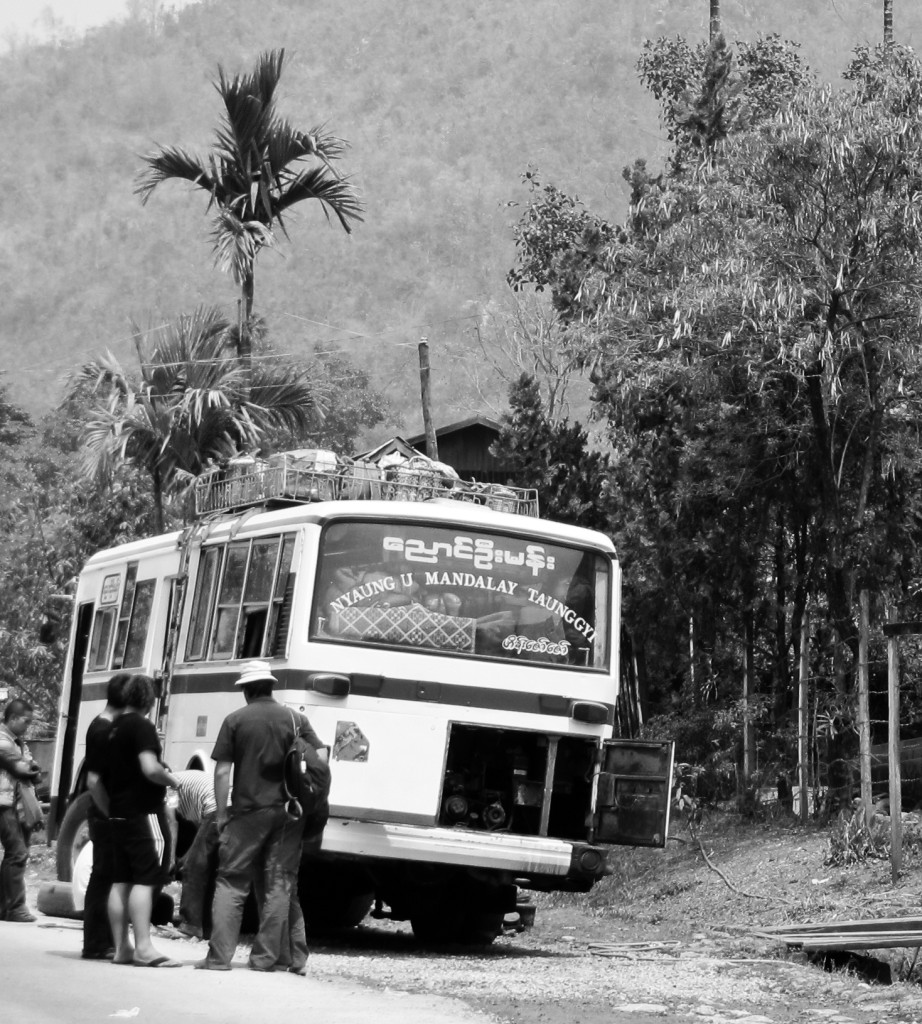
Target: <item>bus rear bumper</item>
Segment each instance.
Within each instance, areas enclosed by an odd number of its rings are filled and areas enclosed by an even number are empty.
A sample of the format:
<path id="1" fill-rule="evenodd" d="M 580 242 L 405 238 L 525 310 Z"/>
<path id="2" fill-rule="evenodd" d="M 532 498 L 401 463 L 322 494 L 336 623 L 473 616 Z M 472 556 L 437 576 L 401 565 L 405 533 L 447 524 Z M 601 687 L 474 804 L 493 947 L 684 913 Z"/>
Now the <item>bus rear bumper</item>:
<path id="1" fill-rule="evenodd" d="M 506 833 L 395 824 L 330 817 L 324 832 L 321 849 L 321 856 L 356 859 L 395 860 L 501 872 L 511 877 L 522 887 L 546 890 L 588 891 L 597 880 L 611 873 L 606 848 L 585 843 L 533 836 L 514 835 Z"/>

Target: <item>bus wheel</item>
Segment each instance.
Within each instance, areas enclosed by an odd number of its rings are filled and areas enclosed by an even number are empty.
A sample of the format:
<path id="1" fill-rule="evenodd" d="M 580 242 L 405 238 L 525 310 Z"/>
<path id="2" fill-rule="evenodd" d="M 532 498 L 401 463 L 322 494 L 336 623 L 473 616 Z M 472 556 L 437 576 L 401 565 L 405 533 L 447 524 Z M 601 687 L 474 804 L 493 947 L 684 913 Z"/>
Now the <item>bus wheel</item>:
<path id="1" fill-rule="evenodd" d="M 347 929 L 355 927 L 365 918 L 375 899 L 371 881 L 363 872 L 344 870 L 339 865 L 315 863 L 306 863 L 299 876 L 299 895 L 307 927 L 314 934 Z"/>
<path id="2" fill-rule="evenodd" d="M 74 865 L 83 847 L 89 840 L 89 832 L 87 819 L 92 800 L 91 795 L 87 791 L 78 796 L 69 806 L 59 829 L 56 844 L 56 864 L 58 881 L 72 881 Z"/>
<path id="3" fill-rule="evenodd" d="M 364 919 L 371 907 L 374 899 L 373 892 L 359 893 L 329 894 L 323 899 L 308 899 L 302 902 L 307 927 L 312 934 L 319 934 L 352 928 L 356 926 Z"/>

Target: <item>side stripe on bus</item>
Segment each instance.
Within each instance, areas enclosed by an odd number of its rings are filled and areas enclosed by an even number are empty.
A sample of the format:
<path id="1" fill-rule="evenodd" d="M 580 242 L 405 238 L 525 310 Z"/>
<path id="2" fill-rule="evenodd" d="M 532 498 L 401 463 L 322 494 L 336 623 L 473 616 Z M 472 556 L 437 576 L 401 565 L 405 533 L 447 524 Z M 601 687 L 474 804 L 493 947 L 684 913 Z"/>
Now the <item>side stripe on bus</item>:
<path id="1" fill-rule="evenodd" d="M 471 707 L 525 714 L 540 714 L 560 717 L 569 715 L 572 700 L 565 696 L 465 685 L 428 682 L 358 673 L 351 673 L 350 695 L 451 706 Z M 173 676 L 172 694 L 236 692 L 235 681 L 239 675 L 239 670 L 188 673 L 178 672 Z M 307 670 L 282 668 L 274 671 L 278 682 L 277 690 L 301 691 L 310 692 L 313 688 L 312 676 L 319 674 Z M 104 699 L 107 683 L 91 683 L 84 687 L 83 699 L 87 701 Z M 614 705 L 606 703 L 608 725 L 614 724 Z"/>

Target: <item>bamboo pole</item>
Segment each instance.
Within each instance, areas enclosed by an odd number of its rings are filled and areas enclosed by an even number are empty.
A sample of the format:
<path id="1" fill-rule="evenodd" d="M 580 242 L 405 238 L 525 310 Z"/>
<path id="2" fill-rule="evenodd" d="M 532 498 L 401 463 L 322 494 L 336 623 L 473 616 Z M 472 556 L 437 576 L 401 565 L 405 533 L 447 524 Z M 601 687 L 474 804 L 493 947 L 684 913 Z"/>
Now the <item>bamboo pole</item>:
<path id="1" fill-rule="evenodd" d="M 437 439 L 432 419 L 431 411 L 430 370 L 428 341 L 425 337 L 420 340 L 418 348 L 419 356 L 422 411 L 427 450 L 427 455 L 434 460 L 439 459 Z"/>
<path id="2" fill-rule="evenodd" d="M 898 639 L 896 635 L 888 637 L 888 754 L 891 833 L 891 877 L 893 885 L 897 882 L 902 864 L 901 778 L 900 751 L 900 716 Z M 891 605 L 888 610 L 888 619 L 891 623 L 896 621 L 896 609 Z"/>
<path id="3" fill-rule="evenodd" d="M 869 662 L 868 658 L 869 642 L 869 594 L 867 590 L 861 590 L 859 600 L 859 650 L 858 673 L 858 720 L 859 746 L 860 791 L 866 824 L 869 828 L 873 814 L 872 797 L 869 697 Z"/>
<path id="4" fill-rule="evenodd" d="M 809 615 L 805 609 L 801 624 L 798 695 L 798 774 L 800 798 L 800 819 L 805 824 L 808 819 L 808 803 L 807 794 L 808 772 L 808 704 L 809 655 Z"/>

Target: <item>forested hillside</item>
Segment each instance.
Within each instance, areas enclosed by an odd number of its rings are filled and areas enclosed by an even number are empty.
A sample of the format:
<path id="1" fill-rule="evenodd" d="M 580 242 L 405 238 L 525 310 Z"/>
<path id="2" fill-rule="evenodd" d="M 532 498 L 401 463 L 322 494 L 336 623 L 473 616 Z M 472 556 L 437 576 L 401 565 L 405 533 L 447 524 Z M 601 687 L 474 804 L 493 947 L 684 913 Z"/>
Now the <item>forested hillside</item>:
<path id="1" fill-rule="evenodd" d="M 639 156 L 658 167 L 666 150 L 655 103 L 638 82 L 636 64 L 644 39 L 679 33 L 697 40 L 707 35 L 707 0 L 453 0 L 407 0 L 400 4 L 353 0 L 335 6 L 307 0 L 208 0 L 177 12 L 98 29 L 76 44 L 22 48 L 0 59 L 0 104 L 3 315 L 0 319 L 0 349 L 14 398 L 32 412 L 44 412 L 57 400 L 60 377 L 85 356 L 110 349 L 128 363 L 133 357 L 128 318 L 156 327 L 203 303 L 218 303 L 233 317 L 236 286 L 213 267 L 204 195 L 178 184 L 166 185 L 143 208 L 133 192 L 141 155 L 162 143 L 205 153 L 218 118 L 218 98 L 211 84 L 220 63 L 230 72 L 244 70 L 262 49 L 288 49 L 279 111 L 301 129 L 323 123 L 352 144 L 341 164 L 364 193 L 365 221 L 349 237 L 308 203 L 293 212 L 289 240 L 262 256 L 257 270 L 256 305 L 278 350 L 308 355 L 317 343 L 351 356 L 389 397 L 407 431 L 417 428 L 416 341 L 430 337 L 438 420 L 444 422 L 479 410 L 464 365 L 482 309 L 508 297 L 505 275 L 513 260 L 514 201 L 525 198 L 520 178 L 529 164 L 612 222 L 624 218 L 627 193 L 621 169 Z M 773 31 L 800 42 L 805 60 L 822 78 L 836 79 L 856 44 L 880 39 L 881 15 L 878 0 L 724 0 L 722 10 L 727 38 L 753 39 Z M 896 0 L 896 38 L 910 46 L 922 40 L 922 9 Z"/>

